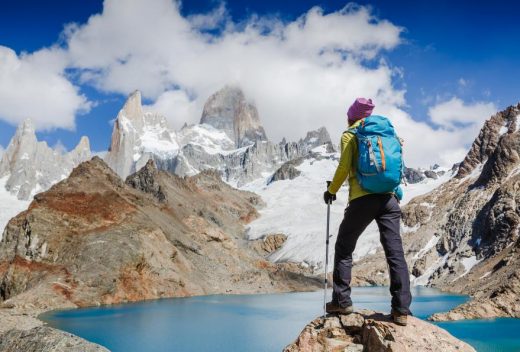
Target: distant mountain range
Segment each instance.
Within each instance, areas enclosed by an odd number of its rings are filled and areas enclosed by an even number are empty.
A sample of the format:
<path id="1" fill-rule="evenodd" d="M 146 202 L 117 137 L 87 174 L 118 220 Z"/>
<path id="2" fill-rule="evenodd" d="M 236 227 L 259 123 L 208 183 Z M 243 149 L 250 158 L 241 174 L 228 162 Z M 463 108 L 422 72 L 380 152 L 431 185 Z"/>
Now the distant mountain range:
<path id="1" fill-rule="evenodd" d="M 261 220 L 252 224 L 248 233 L 249 239 L 257 239 L 284 230 L 289 241 L 270 258 L 277 261 L 297 261 L 318 269 L 322 263 L 322 257 L 314 250 L 322 222 L 314 210 L 324 186 L 323 182 L 332 175 L 338 156 L 327 130 L 323 127 L 307 133 L 300 141 L 273 143 L 268 139 L 255 106 L 238 87 L 226 86 L 208 98 L 201 115 L 200 124 L 185 125 L 178 131 L 171 129 L 164 115 L 145 110 L 142 105 L 140 92 L 136 91 L 130 95 L 115 119 L 109 149 L 104 158 L 107 164 L 123 179 L 143 167 L 152 158 L 158 168 L 180 176 L 193 176 L 204 170 L 216 170 L 225 182 L 233 186 L 256 192 L 270 199 Z M 47 190 L 54 184 L 68 176 L 74 167 L 92 156 L 87 137 L 82 137 L 76 148 L 67 154 L 53 149 L 44 142 L 38 141 L 32 123 L 28 120 L 19 126 L 0 161 L 0 186 L 6 188 L 0 191 L 0 198 L 3 204 L 0 225 L 2 229 L 10 218 L 26 207 L 35 194 Z M 439 184 L 438 178 L 445 174 L 446 170 L 433 168 L 429 170 L 406 169 L 405 175 L 409 183 L 417 184 L 422 193 Z M 358 250 L 358 255 L 362 256 L 378 247 L 375 227 L 365 245 Z M 289 191 L 279 192 L 280 199 L 273 199 L 268 194 L 283 186 L 290 182 Z M 301 214 L 310 212 L 302 222 L 294 222 L 294 209 L 301 209 Z M 282 216 L 276 220 L 269 216 L 269 209 L 278 211 Z M 291 224 L 306 224 L 303 233 L 299 227 Z M 306 232 L 310 241 L 302 241 Z"/>

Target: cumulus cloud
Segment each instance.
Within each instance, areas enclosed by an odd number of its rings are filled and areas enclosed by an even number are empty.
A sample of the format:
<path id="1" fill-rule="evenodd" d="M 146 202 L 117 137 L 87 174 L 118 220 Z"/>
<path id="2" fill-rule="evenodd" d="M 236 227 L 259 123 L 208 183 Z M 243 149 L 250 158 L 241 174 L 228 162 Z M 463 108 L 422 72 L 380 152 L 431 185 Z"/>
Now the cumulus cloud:
<path id="1" fill-rule="evenodd" d="M 165 116 L 167 116 L 172 125 L 176 126 L 178 128 L 180 123 L 197 123 L 201 113 L 202 109 L 199 105 L 200 100 L 192 100 L 183 90 L 174 90 L 172 91 L 166 91 L 159 96 L 153 104 L 144 106 L 144 110 L 149 111 L 158 112 Z"/>
<path id="2" fill-rule="evenodd" d="M 59 127 L 73 129 L 75 125 L 75 117 L 77 113 L 88 110 L 90 105 L 86 98 L 78 92 L 78 88 L 73 85 L 63 74 L 65 68 L 66 58 L 65 53 L 58 49 L 44 49 L 32 54 L 24 54 L 19 56 L 9 48 L 0 45 L 0 118 L 15 125 L 30 117 L 38 129 L 49 129 Z"/>
<path id="3" fill-rule="evenodd" d="M 403 28 L 386 20 L 375 17 L 369 7 L 350 4 L 338 11 L 327 13 L 316 6 L 293 21 L 286 21 L 275 16 L 264 17 L 255 15 L 239 23 L 233 22 L 224 4 L 207 13 L 183 16 L 177 1 L 157 0 L 152 3 L 144 0 L 105 0 L 102 13 L 91 16 L 87 23 L 69 25 L 62 35 L 63 49 L 47 49 L 35 54 L 63 87 L 60 101 L 68 101 L 67 118 L 55 121 L 46 114 L 44 120 L 51 124 L 72 126 L 74 113 L 89 105 L 63 74 L 65 68 L 76 71 L 80 84 L 87 84 L 101 91 L 128 94 L 138 88 L 151 103 L 145 108 L 163 112 L 175 128 L 180 128 L 184 122 L 195 123 L 199 121 L 204 102 L 212 93 L 228 84 L 240 86 L 250 100 L 256 104 L 268 136 L 275 141 L 285 137 L 296 140 L 310 130 L 325 125 L 335 141 L 346 127 L 346 111 L 350 103 L 358 96 L 372 97 L 376 104 L 376 113 L 390 116 L 406 143 L 406 159 L 410 166 L 425 166 L 435 162 L 448 162 L 467 148 L 467 140 L 475 136 L 477 123 L 467 120 L 476 110 L 460 109 L 458 114 L 447 114 L 448 109 L 439 104 L 430 110 L 431 120 L 437 127 L 413 119 L 406 111 L 405 90 L 396 87 L 395 81 L 402 79 L 402 72 L 383 60 L 381 54 L 400 45 Z M 31 63 L 30 56 L 14 57 L 19 61 Z M 493 104 L 483 103 L 478 109 L 483 107 L 490 108 Z M 461 103 L 463 108 L 474 106 Z M 54 60 L 44 59 L 54 55 Z"/>
<path id="4" fill-rule="evenodd" d="M 307 130 L 326 125 L 337 138 L 345 126 L 346 106 L 358 96 L 370 96 L 382 104 L 404 105 L 404 91 L 394 89 L 392 82 L 397 72 L 376 56 L 383 50 L 390 50 L 400 44 L 402 28 L 373 16 L 369 8 L 351 5 L 333 13 L 325 13 L 318 7 L 312 8 L 294 21 L 286 22 L 274 17 L 267 18 L 254 16 L 239 24 L 231 21 L 223 5 L 208 14 L 182 17 L 177 3 L 166 0 L 156 1 L 152 7 L 145 1 L 122 2 L 110 0 L 104 2 L 104 12 L 91 17 L 87 24 L 70 26 L 65 34 L 70 65 L 80 70 L 82 80 L 102 90 L 127 94 L 139 88 L 145 97 L 157 101 L 152 106 L 166 113 L 176 128 L 187 122 L 198 122 L 206 98 L 226 84 L 239 85 L 257 106 L 266 129 L 272 139 L 279 140 L 283 137 L 294 139 L 304 135 Z M 206 28 L 220 27 L 216 34 L 209 34 Z"/>
<path id="5" fill-rule="evenodd" d="M 469 146 L 477 135 L 484 121 L 497 111 L 497 107 L 494 103 L 488 102 L 477 102 L 467 103 L 457 97 L 452 97 L 451 99 L 439 103 L 429 108 L 428 113 L 432 122 L 439 127 L 433 134 L 436 138 L 442 138 L 439 143 L 440 152 L 439 155 L 440 161 L 446 163 L 454 163 L 462 160 Z"/>
<path id="6" fill-rule="evenodd" d="M 493 114 L 497 109 L 494 103 L 486 102 L 476 102 L 467 104 L 459 98 L 454 97 L 449 100 L 437 104 L 437 105 L 430 107 L 429 114 L 432 122 L 444 128 L 452 130 L 458 129 L 461 127 L 469 127 L 480 128 L 483 122 Z"/>

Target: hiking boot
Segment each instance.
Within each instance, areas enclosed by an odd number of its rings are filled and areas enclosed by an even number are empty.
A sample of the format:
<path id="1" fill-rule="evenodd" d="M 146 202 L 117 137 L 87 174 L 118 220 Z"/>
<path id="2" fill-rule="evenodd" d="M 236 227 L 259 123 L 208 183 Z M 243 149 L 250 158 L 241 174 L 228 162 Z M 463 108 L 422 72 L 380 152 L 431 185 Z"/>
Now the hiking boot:
<path id="1" fill-rule="evenodd" d="M 397 311 L 392 309 L 391 315 L 394 323 L 401 326 L 406 326 L 407 324 L 407 314 L 403 314 Z"/>
<path id="2" fill-rule="evenodd" d="M 349 314 L 353 312 L 353 306 L 351 305 L 343 307 L 340 306 L 340 305 L 333 302 L 330 302 L 326 303 L 326 312 L 330 314 Z"/>

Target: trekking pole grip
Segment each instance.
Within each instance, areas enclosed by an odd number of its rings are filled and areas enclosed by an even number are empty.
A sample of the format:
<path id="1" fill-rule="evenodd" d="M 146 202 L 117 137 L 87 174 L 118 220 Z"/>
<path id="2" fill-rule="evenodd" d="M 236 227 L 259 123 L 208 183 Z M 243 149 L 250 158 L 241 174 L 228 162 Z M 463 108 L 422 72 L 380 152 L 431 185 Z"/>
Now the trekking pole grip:
<path id="1" fill-rule="evenodd" d="M 326 181 L 327 185 L 327 192 L 328 190 L 328 189 L 330 185 L 332 182 L 333 181 Z M 332 201 L 329 200 L 328 205 L 332 204 Z"/>

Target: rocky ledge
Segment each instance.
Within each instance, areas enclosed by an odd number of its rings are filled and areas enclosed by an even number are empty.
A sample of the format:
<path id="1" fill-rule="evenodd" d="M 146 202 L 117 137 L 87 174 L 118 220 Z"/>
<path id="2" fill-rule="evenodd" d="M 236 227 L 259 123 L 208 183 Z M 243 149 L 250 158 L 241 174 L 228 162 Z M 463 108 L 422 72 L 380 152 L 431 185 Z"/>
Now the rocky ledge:
<path id="1" fill-rule="evenodd" d="M 367 351 L 373 352 L 418 351 L 430 352 L 439 351 L 445 352 L 454 351 L 475 351 L 471 346 L 457 339 L 441 328 L 414 317 L 409 317 L 407 327 L 398 326 L 391 322 L 388 315 L 368 310 L 361 310 L 349 315 L 329 315 L 317 318 L 307 325 L 298 337 L 296 341 L 285 348 L 283 352 L 304 352 L 333 351 L 358 352 Z"/>
<path id="2" fill-rule="evenodd" d="M 0 340 L 0 351 L 12 352 L 16 351 L 33 352 L 57 352 L 61 351 L 74 352 L 107 352 L 110 351 L 99 345 L 95 344 L 69 333 L 45 326 L 41 321 L 36 318 L 37 311 L 29 312 L 12 308 L 0 308 Z"/>

